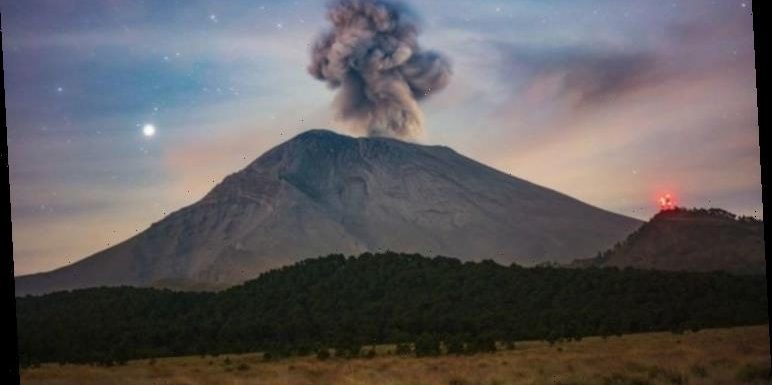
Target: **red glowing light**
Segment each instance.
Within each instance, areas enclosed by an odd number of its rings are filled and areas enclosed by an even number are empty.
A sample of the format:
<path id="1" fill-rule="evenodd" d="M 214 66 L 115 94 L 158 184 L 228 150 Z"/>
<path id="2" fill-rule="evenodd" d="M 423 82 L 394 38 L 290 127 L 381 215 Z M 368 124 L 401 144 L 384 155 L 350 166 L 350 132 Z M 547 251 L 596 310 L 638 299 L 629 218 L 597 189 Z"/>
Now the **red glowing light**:
<path id="1" fill-rule="evenodd" d="M 664 194 L 666 195 L 660 197 L 658 201 L 660 206 L 661 211 L 671 210 L 675 209 L 675 202 L 673 198 L 672 198 L 670 194 Z"/>

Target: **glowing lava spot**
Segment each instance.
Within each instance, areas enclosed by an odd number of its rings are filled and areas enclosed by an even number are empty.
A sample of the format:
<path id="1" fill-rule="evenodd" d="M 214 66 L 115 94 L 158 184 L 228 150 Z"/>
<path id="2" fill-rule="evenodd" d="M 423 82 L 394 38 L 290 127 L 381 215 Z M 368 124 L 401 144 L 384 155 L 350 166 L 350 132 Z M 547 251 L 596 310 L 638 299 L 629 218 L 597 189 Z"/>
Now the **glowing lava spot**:
<path id="1" fill-rule="evenodd" d="M 664 211 L 668 210 L 672 210 L 675 209 L 675 202 L 673 198 L 672 198 L 670 194 L 666 194 L 662 196 L 661 196 L 658 201 L 660 206 L 660 210 Z"/>

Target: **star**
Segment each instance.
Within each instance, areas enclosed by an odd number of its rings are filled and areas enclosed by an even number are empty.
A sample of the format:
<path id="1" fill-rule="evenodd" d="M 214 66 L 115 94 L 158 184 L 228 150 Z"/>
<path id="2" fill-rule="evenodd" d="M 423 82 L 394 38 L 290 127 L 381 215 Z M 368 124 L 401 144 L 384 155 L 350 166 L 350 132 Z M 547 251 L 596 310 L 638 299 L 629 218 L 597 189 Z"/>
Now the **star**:
<path id="1" fill-rule="evenodd" d="M 143 127 L 142 131 L 144 136 L 149 137 L 151 137 L 155 135 L 156 129 L 153 124 L 145 124 Z"/>

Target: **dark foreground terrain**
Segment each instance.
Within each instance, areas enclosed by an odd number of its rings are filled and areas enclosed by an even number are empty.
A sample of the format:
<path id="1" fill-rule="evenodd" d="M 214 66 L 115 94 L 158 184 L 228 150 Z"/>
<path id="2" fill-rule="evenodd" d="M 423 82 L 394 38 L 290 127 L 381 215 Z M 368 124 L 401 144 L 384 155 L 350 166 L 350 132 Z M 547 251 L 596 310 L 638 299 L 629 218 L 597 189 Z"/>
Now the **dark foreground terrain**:
<path id="1" fill-rule="evenodd" d="M 130 361 L 126 365 L 109 367 L 49 364 L 22 371 L 22 384 L 97 385 L 111 384 L 122 385 L 195 385 L 199 384 L 338 385 L 360 384 L 375 385 L 409 384 L 416 385 L 510 385 L 518 384 L 541 385 L 661 385 L 688 384 L 692 385 L 767 384 L 770 363 L 768 325 L 760 326 L 705 330 L 680 335 L 667 332 L 638 334 L 606 338 L 590 337 L 577 342 L 563 342 L 552 345 L 545 342 L 519 342 L 514 349 L 470 356 L 449 356 L 418 358 L 393 355 L 394 346 L 378 345 L 376 357 L 369 359 L 329 359 L 322 361 L 312 356 L 264 362 L 261 354 L 177 357 L 151 360 Z"/>
<path id="2" fill-rule="evenodd" d="M 336 255 L 302 261 L 292 266 L 270 271 L 240 286 L 216 293 L 177 292 L 145 288 L 111 288 L 87 289 L 16 299 L 21 363 L 26 367 L 48 362 L 118 364 L 131 360 L 151 357 L 266 352 L 274 359 L 334 350 L 339 355 L 355 358 L 367 354 L 366 346 L 397 343 L 416 344 L 416 355 L 433 355 L 441 345 L 463 355 L 492 351 L 492 346 L 527 340 L 561 341 L 593 336 L 606 336 L 657 331 L 677 332 L 768 323 L 765 276 L 744 276 L 725 273 L 665 272 L 609 268 L 570 269 L 566 268 L 503 266 L 490 261 L 463 263 L 455 259 L 391 253 L 365 254 L 355 258 Z M 662 355 L 672 354 L 663 348 Z"/>

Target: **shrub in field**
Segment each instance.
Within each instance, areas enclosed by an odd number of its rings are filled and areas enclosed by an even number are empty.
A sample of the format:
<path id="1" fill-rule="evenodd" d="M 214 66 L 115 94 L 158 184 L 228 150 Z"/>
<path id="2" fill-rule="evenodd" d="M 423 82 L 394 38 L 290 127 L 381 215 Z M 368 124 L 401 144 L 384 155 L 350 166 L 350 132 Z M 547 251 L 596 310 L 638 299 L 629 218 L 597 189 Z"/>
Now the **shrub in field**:
<path id="1" fill-rule="evenodd" d="M 455 337 L 454 338 L 450 338 L 445 342 L 447 351 L 447 354 L 455 355 L 459 355 L 463 354 L 465 349 L 463 341 L 459 338 Z"/>
<path id="2" fill-rule="evenodd" d="M 355 358 L 360 356 L 362 348 L 361 344 L 350 342 L 345 342 L 347 343 L 342 343 L 335 347 L 335 356 L 342 358 Z"/>
<path id="3" fill-rule="evenodd" d="M 412 349 L 410 344 L 402 343 L 398 344 L 397 344 L 395 353 L 398 355 L 408 355 L 412 354 Z"/>
<path id="4" fill-rule="evenodd" d="M 765 365 L 760 364 L 754 365 L 748 364 L 737 370 L 736 376 L 737 380 L 746 383 L 750 383 L 771 378 L 770 377 L 770 367 Z"/>
<path id="5" fill-rule="evenodd" d="M 440 353 L 440 342 L 436 336 L 428 334 L 422 334 L 415 342 L 415 352 L 416 356 L 420 357 L 425 356 L 438 356 Z"/>
<path id="6" fill-rule="evenodd" d="M 478 336 L 474 338 L 468 343 L 466 351 L 471 354 L 478 353 L 488 353 L 496 351 L 496 346 L 495 341 L 493 338 L 482 336 Z"/>
<path id="7" fill-rule="evenodd" d="M 317 359 L 322 360 L 327 360 L 330 356 L 330 354 L 329 349 L 325 348 L 320 348 L 322 349 L 317 350 L 316 355 Z"/>
<path id="8" fill-rule="evenodd" d="M 708 377 L 708 372 L 706 367 L 702 365 L 696 364 L 690 368 L 691 373 L 695 375 L 696 377 L 700 378 L 704 378 Z"/>

